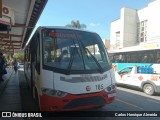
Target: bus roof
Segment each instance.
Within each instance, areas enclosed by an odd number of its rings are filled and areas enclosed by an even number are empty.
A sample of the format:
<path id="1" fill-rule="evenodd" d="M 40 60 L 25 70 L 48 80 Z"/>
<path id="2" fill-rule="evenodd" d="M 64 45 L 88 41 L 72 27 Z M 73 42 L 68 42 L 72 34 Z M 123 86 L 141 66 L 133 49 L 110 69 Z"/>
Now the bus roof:
<path id="1" fill-rule="evenodd" d="M 134 46 L 132 47 L 128 47 L 120 49 L 113 50 L 111 51 L 107 51 L 110 53 L 117 53 L 130 52 L 143 51 L 152 50 L 156 50 L 160 49 L 160 47 L 156 46 L 158 47 L 145 48 L 147 47 L 138 46 Z"/>
<path id="2" fill-rule="evenodd" d="M 35 33 L 40 30 L 45 28 L 52 29 L 61 29 L 70 30 L 74 30 L 86 32 L 97 34 L 96 32 L 88 31 L 89 30 L 84 30 L 76 28 L 69 27 L 61 26 L 39 26 L 35 31 L 28 41 L 28 42 L 24 47 L 25 50 L 26 48 L 28 45 L 28 44 L 31 40 Z M 100 36 L 99 35 L 99 37 L 100 37 Z"/>
<path id="3" fill-rule="evenodd" d="M 63 29 L 74 30 L 88 32 L 93 33 L 97 33 L 95 32 L 86 30 L 75 28 L 62 26 L 39 26 L 37 29 L 37 30 L 45 28 L 52 29 L 50 28 L 57 29 Z"/>

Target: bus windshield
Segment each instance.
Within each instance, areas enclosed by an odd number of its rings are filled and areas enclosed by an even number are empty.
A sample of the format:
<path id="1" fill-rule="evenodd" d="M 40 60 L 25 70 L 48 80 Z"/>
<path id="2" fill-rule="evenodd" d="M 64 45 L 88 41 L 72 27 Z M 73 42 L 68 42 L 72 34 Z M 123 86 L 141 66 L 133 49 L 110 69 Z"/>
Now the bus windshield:
<path id="1" fill-rule="evenodd" d="M 64 71 L 64 70 L 69 73 L 76 73 L 77 70 L 79 74 L 80 73 L 86 73 L 86 71 L 103 72 L 107 69 L 110 64 L 107 53 L 102 41 L 99 36 L 95 33 L 80 31 L 76 30 L 62 29 L 44 29 L 43 32 L 43 60 L 44 66 L 59 70 Z"/>

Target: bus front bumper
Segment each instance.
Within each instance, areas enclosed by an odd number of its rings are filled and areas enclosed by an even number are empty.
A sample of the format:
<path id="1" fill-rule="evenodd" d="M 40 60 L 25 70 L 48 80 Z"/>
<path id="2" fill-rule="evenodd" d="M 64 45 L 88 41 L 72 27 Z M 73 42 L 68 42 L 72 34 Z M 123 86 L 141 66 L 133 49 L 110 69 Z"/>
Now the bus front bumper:
<path id="1" fill-rule="evenodd" d="M 111 103 L 115 100 L 116 93 L 116 90 L 112 90 L 111 92 L 106 92 L 104 89 L 103 91 L 95 93 L 88 94 L 84 94 L 78 95 L 68 94 L 64 97 L 63 98 L 59 98 L 51 96 L 48 96 L 44 94 L 41 96 L 40 97 L 40 107 L 42 111 L 70 111 L 86 109 L 102 106 L 106 106 L 104 105 Z"/>

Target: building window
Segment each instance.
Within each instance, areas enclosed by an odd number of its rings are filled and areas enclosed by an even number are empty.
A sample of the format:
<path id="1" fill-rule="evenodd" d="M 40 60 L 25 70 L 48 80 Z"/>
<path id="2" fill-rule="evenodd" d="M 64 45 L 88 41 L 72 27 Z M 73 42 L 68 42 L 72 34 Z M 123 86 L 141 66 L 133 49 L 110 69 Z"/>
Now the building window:
<path id="1" fill-rule="evenodd" d="M 120 31 L 116 32 L 116 48 L 119 48 L 120 46 Z"/>
<path id="2" fill-rule="evenodd" d="M 141 26 L 144 26 L 144 21 L 142 21 L 141 24 Z"/>
<path id="3" fill-rule="evenodd" d="M 142 42 L 144 42 L 144 38 L 142 36 L 141 41 Z"/>
<path id="4" fill-rule="evenodd" d="M 141 27 L 141 31 L 144 31 L 144 27 Z"/>
<path id="5" fill-rule="evenodd" d="M 145 21 L 142 21 L 138 23 L 137 24 L 137 42 L 140 43 L 138 42 L 142 43 L 140 42 L 146 42 L 147 40 L 147 20 L 143 20 Z"/>

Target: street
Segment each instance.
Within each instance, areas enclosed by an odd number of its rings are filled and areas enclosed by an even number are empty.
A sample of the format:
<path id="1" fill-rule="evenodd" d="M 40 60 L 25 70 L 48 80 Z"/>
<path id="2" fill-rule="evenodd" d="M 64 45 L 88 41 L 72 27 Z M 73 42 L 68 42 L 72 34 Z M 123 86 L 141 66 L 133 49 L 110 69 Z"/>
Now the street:
<path id="1" fill-rule="evenodd" d="M 139 91 L 135 89 L 119 87 L 117 87 L 117 96 L 115 102 L 103 108 L 104 110 L 111 111 L 159 111 L 160 109 L 160 96 L 156 95 L 158 96 L 151 96 L 147 95 L 141 91 Z"/>

